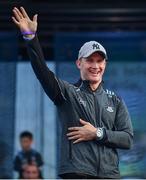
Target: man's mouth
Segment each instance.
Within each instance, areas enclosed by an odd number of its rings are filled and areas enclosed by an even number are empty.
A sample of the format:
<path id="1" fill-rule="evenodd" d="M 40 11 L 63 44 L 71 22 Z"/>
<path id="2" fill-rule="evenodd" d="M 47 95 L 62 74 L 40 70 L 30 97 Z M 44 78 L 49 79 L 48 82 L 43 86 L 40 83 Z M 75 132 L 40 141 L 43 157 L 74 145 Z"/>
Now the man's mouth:
<path id="1" fill-rule="evenodd" d="M 89 70 L 89 72 L 93 75 L 97 76 L 97 75 L 101 74 L 101 71 L 99 71 Z"/>

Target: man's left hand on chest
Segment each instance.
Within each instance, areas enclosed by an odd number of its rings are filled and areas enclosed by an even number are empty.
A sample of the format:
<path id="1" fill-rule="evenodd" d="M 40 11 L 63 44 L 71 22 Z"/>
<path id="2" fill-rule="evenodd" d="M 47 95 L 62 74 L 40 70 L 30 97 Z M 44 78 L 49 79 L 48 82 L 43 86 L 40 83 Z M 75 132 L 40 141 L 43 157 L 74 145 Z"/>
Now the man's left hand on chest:
<path id="1" fill-rule="evenodd" d="M 78 143 L 82 141 L 86 141 L 93 140 L 97 138 L 97 128 L 96 128 L 91 124 L 90 123 L 85 121 L 81 119 L 80 118 L 80 123 L 84 126 L 80 127 L 71 127 L 67 129 L 71 132 L 67 133 L 67 135 L 69 140 L 73 140 L 73 143 Z"/>

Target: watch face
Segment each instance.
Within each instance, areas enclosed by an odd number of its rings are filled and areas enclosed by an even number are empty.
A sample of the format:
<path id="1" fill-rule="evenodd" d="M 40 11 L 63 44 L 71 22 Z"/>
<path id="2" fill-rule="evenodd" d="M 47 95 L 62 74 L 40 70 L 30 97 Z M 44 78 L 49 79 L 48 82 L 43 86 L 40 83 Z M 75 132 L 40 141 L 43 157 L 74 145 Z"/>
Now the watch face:
<path id="1" fill-rule="evenodd" d="M 101 131 L 99 131 L 101 130 L 97 131 L 97 137 L 101 137 L 102 135 Z"/>
<path id="2" fill-rule="evenodd" d="M 103 135 L 103 130 L 100 128 L 98 128 L 96 134 L 98 138 L 101 138 Z"/>

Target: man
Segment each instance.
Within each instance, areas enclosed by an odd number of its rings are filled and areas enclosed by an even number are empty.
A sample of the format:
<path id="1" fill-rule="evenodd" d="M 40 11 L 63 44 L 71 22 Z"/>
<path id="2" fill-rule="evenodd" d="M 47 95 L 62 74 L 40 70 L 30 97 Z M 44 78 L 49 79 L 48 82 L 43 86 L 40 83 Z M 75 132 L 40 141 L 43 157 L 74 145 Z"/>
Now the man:
<path id="1" fill-rule="evenodd" d="M 40 172 L 39 168 L 35 165 L 29 164 L 28 164 L 24 170 L 23 173 L 23 179 L 41 179 Z"/>
<path id="2" fill-rule="evenodd" d="M 57 108 L 61 120 L 62 130 L 60 151 L 61 155 L 59 167 L 59 177 L 71 179 L 72 178 L 84 179 L 91 178 L 120 178 L 118 163 L 118 157 L 117 148 L 124 149 L 128 149 L 131 147 L 133 136 L 133 132 L 130 118 L 126 107 L 123 101 L 112 92 L 104 90 L 102 86 L 102 78 L 106 65 L 107 54 L 103 46 L 94 40 L 86 43 L 81 47 L 76 64 L 80 71 L 81 78 L 77 84 L 73 85 L 61 80 L 54 75 L 54 73 L 49 70 L 44 60 L 44 57 L 36 35 L 37 27 L 37 15 L 35 15 L 31 21 L 23 7 L 13 9 L 14 17 L 12 17 L 13 21 L 19 27 L 23 37 L 26 41 L 29 55 L 33 69 L 44 90 L 50 99 L 53 101 Z"/>
<path id="3" fill-rule="evenodd" d="M 23 178 L 23 172 L 27 166 L 29 164 L 36 165 L 34 166 L 41 167 L 43 165 L 43 161 L 40 153 L 33 149 L 32 150 L 33 137 L 32 133 L 28 131 L 25 131 L 20 134 L 20 142 L 22 150 L 19 152 L 18 153 L 15 158 L 14 163 L 14 170 L 18 172 L 19 174 L 19 178 Z"/>

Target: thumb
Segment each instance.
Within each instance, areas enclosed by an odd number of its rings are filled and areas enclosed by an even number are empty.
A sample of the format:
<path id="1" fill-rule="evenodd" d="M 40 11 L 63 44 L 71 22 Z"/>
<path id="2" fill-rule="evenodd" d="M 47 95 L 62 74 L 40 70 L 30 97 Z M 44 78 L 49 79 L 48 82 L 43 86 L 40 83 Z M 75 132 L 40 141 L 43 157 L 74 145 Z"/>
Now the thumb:
<path id="1" fill-rule="evenodd" d="M 33 17 L 33 22 L 37 22 L 38 13 L 37 15 L 36 13 Z"/>
<path id="2" fill-rule="evenodd" d="M 80 123 L 83 125 L 87 125 L 88 123 L 88 122 L 81 119 L 80 118 Z"/>

